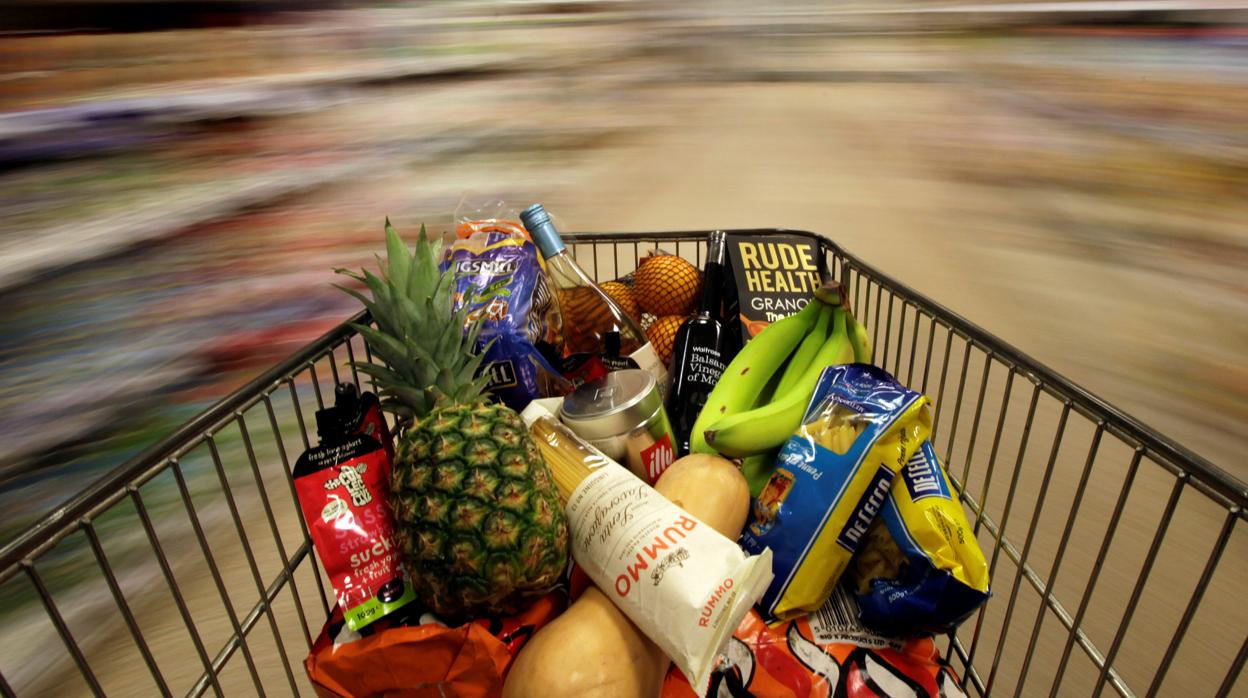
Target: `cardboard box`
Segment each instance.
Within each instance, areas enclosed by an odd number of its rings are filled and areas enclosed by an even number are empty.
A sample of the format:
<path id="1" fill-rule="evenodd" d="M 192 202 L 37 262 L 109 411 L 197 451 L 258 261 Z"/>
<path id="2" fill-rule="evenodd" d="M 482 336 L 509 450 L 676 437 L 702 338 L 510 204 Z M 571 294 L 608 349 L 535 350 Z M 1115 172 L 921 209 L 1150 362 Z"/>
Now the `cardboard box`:
<path id="1" fill-rule="evenodd" d="M 725 292 L 725 319 L 736 317 L 739 322 L 734 324 L 744 341 L 752 338 L 770 323 L 797 312 L 809 302 L 814 292 L 828 276 L 825 257 L 815 237 L 797 234 L 749 234 L 731 233 L 726 236 L 729 278 Z"/>

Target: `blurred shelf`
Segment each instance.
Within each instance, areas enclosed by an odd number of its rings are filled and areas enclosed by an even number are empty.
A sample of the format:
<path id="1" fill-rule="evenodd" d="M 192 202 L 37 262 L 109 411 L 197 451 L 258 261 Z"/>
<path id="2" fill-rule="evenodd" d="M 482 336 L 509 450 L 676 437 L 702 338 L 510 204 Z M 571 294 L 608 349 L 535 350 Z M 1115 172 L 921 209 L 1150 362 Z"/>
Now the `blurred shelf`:
<path id="1" fill-rule="evenodd" d="M 379 152 L 356 156 L 344 162 L 314 167 L 304 167 L 245 177 L 223 183 L 219 186 L 172 197 L 157 199 L 122 213 L 80 221 L 70 221 L 0 241 L 0 292 L 28 282 L 53 270 L 99 258 L 140 243 L 161 238 L 188 227 L 235 214 L 245 209 L 281 197 L 317 188 L 333 182 L 348 180 L 394 161 L 394 153 Z"/>
<path id="2" fill-rule="evenodd" d="M 54 157 L 60 154 L 83 154 L 122 145 L 171 124 L 245 116 L 279 115 L 333 103 L 342 87 L 424 78 L 494 73 L 517 69 L 522 59 L 514 55 L 482 55 L 433 57 L 369 62 L 328 70 L 254 76 L 166 85 L 152 85 L 122 91 L 101 99 L 86 99 L 70 105 L 0 114 L 0 163 Z"/>

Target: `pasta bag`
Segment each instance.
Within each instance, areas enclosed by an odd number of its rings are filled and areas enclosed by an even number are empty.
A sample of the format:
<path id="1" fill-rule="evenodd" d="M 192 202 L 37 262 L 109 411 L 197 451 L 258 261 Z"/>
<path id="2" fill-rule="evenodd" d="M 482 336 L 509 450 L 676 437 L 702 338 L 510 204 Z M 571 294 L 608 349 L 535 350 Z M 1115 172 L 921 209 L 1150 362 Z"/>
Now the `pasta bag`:
<path id="1" fill-rule="evenodd" d="M 878 632 L 894 634 L 939 633 L 949 632 L 984 603 L 990 596 L 988 566 L 952 485 L 930 442 L 925 441 L 892 485 L 882 510 L 854 564 L 861 623 Z"/>
<path id="2" fill-rule="evenodd" d="M 894 478 L 929 435 L 931 422 L 928 398 L 899 384 L 888 372 L 863 364 L 828 367 L 821 376 L 801 426 L 782 448 L 770 479 L 753 504 L 750 521 L 740 540 L 742 547 L 753 554 L 769 548 L 773 554 L 773 580 L 760 602 L 760 611 L 769 622 L 781 621 L 815 611 L 828 599 L 883 506 Z"/>
<path id="3" fill-rule="evenodd" d="M 770 552 L 748 556 L 730 539 L 668 500 L 623 466 L 607 458 L 559 422 L 538 403 L 532 403 L 522 414 L 553 476 L 556 487 L 566 507 L 573 558 L 602 592 L 683 671 L 700 695 L 704 695 L 718 656 L 771 579 Z"/>

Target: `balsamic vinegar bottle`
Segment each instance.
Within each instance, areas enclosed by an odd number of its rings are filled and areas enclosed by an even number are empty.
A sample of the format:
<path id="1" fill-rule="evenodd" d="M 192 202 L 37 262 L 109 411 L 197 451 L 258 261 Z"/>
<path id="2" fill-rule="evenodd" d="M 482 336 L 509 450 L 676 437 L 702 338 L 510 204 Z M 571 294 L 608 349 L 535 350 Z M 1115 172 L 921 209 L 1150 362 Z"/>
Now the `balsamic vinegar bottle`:
<path id="1" fill-rule="evenodd" d="M 720 230 L 709 234 L 707 259 L 704 269 L 703 296 L 699 312 L 683 324 L 678 330 L 674 342 L 671 372 L 673 382 L 669 397 L 667 411 L 677 438 L 680 455 L 688 454 L 691 430 L 713 387 L 740 348 L 740 340 L 726 327 L 721 315 L 721 293 L 724 282 L 725 246 L 725 234 Z"/>

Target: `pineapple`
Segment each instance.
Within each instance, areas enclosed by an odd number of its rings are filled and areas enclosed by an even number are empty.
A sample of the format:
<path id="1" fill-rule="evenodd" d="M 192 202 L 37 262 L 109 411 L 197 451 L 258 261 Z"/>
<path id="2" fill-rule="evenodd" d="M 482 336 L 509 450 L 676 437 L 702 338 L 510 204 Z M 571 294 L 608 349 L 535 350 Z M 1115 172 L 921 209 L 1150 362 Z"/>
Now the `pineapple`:
<path id="1" fill-rule="evenodd" d="M 408 424 L 399 437 L 390 482 L 390 501 L 396 520 L 396 542 L 418 596 L 435 612 L 452 619 L 513 612 L 558 584 L 568 561 L 567 525 L 549 470 L 517 412 L 489 401 L 483 393 L 488 377 L 476 375 L 482 356 L 475 349 L 481 322 L 464 331 L 466 310 L 453 311 L 452 274 L 439 272 L 441 241 L 429 239 L 423 226 L 413 254 L 386 221 L 387 257 L 381 276 L 337 270 L 367 285 L 371 296 L 340 286 L 365 304 L 378 327 L 357 326 L 379 363 L 358 363 L 358 368 L 375 378 L 384 407 Z"/>

